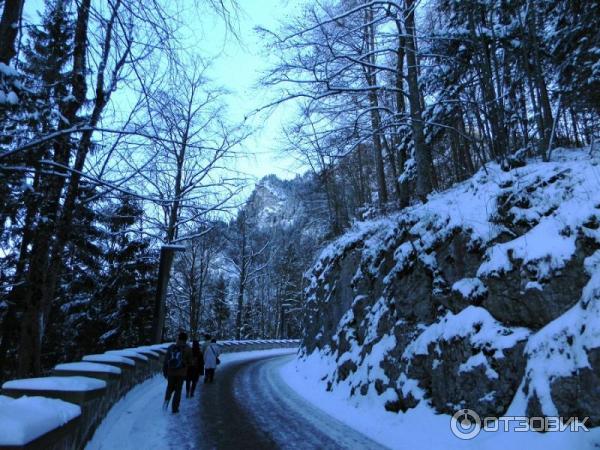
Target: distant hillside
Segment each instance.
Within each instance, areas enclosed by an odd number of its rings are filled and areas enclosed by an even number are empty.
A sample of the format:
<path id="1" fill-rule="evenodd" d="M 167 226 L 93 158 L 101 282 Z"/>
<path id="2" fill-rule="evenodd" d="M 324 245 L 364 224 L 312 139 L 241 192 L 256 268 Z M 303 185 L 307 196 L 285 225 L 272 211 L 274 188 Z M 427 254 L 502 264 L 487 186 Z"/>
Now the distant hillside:
<path id="1" fill-rule="evenodd" d="M 317 182 L 311 174 L 306 174 L 291 180 L 282 180 L 274 175 L 266 176 L 257 183 L 245 206 L 246 213 L 250 220 L 260 229 L 277 228 L 284 230 L 295 228 L 297 232 L 320 240 L 327 233 L 328 227 L 326 211 L 322 204 L 324 202 L 323 195 Z"/>

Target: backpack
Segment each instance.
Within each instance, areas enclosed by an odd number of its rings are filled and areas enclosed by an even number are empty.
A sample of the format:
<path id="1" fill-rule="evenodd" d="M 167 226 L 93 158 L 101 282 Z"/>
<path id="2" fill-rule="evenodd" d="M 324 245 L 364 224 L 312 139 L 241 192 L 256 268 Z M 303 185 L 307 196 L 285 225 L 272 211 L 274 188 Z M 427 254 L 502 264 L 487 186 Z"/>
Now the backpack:
<path id="1" fill-rule="evenodd" d="M 167 368 L 175 370 L 181 369 L 184 367 L 183 354 L 183 350 L 180 346 L 176 345 L 172 345 L 169 349 L 167 355 Z"/>

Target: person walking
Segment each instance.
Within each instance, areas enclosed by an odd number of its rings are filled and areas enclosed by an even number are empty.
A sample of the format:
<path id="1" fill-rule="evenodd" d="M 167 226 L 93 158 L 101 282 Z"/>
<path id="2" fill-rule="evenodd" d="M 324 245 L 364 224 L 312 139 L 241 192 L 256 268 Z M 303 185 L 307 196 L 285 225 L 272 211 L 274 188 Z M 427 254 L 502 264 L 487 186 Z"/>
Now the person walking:
<path id="1" fill-rule="evenodd" d="M 216 342 L 216 338 L 212 338 L 205 348 L 204 353 L 204 383 L 212 383 L 214 379 L 214 376 L 217 365 L 220 364 L 219 356 L 220 354 L 219 347 Z"/>
<path id="2" fill-rule="evenodd" d="M 211 335 L 209 334 L 203 334 L 204 340 L 201 345 L 201 349 L 203 356 L 206 350 L 211 341 Z"/>
<path id="3" fill-rule="evenodd" d="M 190 348 L 187 344 L 187 333 L 181 332 L 178 337 L 177 342 L 169 347 L 165 356 L 163 367 L 163 374 L 168 381 L 164 400 L 163 409 L 167 409 L 172 396 L 172 412 L 178 414 L 182 388 L 187 375 L 188 367 L 192 365 L 192 353 Z"/>
<path id="4" fill-rule="evenodd" d="M 198 340 L 193 340 L 192 345 L 192 353 L 191 364 L 188 368 L 186 382 L 186 397 L 189 398 L 194 396 L 195 391 L 200 375 L 204 375 L 204 363 L 203 354 L 201 350 L 200 345 Z"/>

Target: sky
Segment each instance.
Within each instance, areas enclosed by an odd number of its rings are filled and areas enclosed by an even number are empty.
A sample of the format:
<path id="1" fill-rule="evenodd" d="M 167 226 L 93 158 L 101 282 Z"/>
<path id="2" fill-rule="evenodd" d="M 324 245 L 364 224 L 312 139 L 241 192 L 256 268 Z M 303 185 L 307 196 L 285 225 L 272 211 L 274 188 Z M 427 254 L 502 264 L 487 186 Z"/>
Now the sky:
<path id="1" fill-rule="evenodd" d="M 281 22 L 299 8 L 303 0 L 238 0 L 239 11 L 235 23 L 235 35 L 225 27 L 223 20 L 216 15 L 208 13 L 205 7 L 189 9 L 188 27 L 193 31 L 189 37 L 191 45 L 197 48 L 198 53 L 212 62 L 209 77 L 230 92 L 228 99 L 230 119 L 237 124 L 254 111 L 269 103 L 272 98 L 272 93 L 259 86 L 260 75 L 275 62 L 271 53 L 254 28 L 261 27 L 276 31 Z M 259 179 L 265 175 L 272 174 L 288 179 L 306 170 L 297 161 L 281 152 L 281 127 L 294 116 L 294 105 L 290 103 L 278 107 L 269 115 L 262 114 L 248 118 L 247 124 L 257 131 L 244 144 L 244 149 L 249 156 L 238 160 L 238 169 Z"/>
<path id="2" fill-rule="evenodd" d="M 185 10 L 182 18 L 184 23 L 181 33 L 186 37 L 186 41 L 194 53 L 211 62 L 209 78 L 230 93 L 227 98 L 229 120 L 235 124 L 242 122 L 249 113 L 267 104 L 272 97 L 272 93 L 258 86 L 261 75 L 273 62 L 273 57 L 255 31 L 256 26 L 276 30 L 279 24 L 300 7 L 304 0 L 237 0 L 239 10 L 234 20 L 235 34 L 228 30 L 221 18 L 211 12 L 201 0 L 182 0 Z M 246 122 L 255 132 L 244 144 L 241 152 L 248 156 L 237 158 L 236 168 L 241 172 L 249 175 L 257 180 L 268 174 L 274 174 L 282 178 L 288 179 L 306 171 L 297 161 L 281 152 L 280 135 L 281 126 L 293 117 L 294 109 L 293 104 L 286 104 L 277 108 L 269 116 L 263 114 L 249 118 Z M 34 24 L 40 23 L 37 11 L 43 11 L 44 0 L 25 0 L 25 21 Z"/>

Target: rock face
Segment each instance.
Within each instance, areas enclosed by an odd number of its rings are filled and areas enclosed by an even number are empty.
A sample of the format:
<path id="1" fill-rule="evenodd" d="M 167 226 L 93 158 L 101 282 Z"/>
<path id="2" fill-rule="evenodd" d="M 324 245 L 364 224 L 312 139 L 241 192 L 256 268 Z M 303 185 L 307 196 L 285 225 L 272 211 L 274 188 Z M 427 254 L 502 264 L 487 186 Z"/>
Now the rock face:
<path id="1" fill-rule="evenodd" d="M 471 306 L 456 315 L 450 313 L 440 322 L 421 335 L 407 347 L 401 360 L 401 367 L 410 379 L 418 380 L 420 386 L 427 394 L 437 411 L 452 414 L 457 410 L 463 408 L 470 408 L 485 416 L 500 416 L 510 404 L 522 377 L 524 367 L 523 348 L 530 331 L 523 329 L 511 329 L 503 327 L 490 316 L 484 309 Z"/>
<path id="2" fill-rule="evenodd" d="M 590 256 L 596 248 L 589 246 L 578 240 L 573 258 L 569 260 L 561 270 L 554 273 L 550 276 L 537 277 L 536 268 L 530 268 L 517 262 L 514 263 L 515 269 L 501 275 L 487 276 L 483 280 L 488 291 L 488 295 L 482 303 L 493 315 L 504 323 L 517 326 L 526 326 L 536 330 L 557 318 L 576 303 L 579 297 L 573 293 L 580 292 L 590 279 L 589 275 L 582 270 L 585 257 Z"/>
<path id="3" fill-rule="evenodd" d="M 589 425 L 594 426 L 600 426 L 600 410 L 597 405 L 600 405 L 600 349 L 594 348 L 588 354 L 588 359 L 590 363 L 590 367 L 583 368 L 571 376 L 567 377 L 561 377 L 552 382 L 551 389 L 551 396 L 560 417 L 577 417 L 583 420 L 584 417 L 589 417 Z"/>
<path id="4" fill-rule="evenodd" d="M 264 178 L 257 183 L 248 203 L 249 215 L 256 218 L 257 223 L 263 226 L 272 226 L 282 223 L 291 223 L 299 209 L 302 207 L 299 199 L 296 199 L 294 191 L 282 181 L 274 176 L 270 176 Z"/>
<path id="5" fill-rule="evenodd" d="M 302 233 L 313 236 L 323 234 L 325 225 L 326 214 L 322 212 L 316 212 L 309 206 L 315 194 L 316 183 L 312 175 L 308 174 L 303 176 L 299 176 L 291 180 L 283 180 L 273 175 L 269 175 L 263 178 L 257 183 L 246 204 L 245 211 L 249 220 L 257 225 L 258 229 L 266 230 L 274 228 L 288 229 L 302 227 Z"/>
<path id="6" fill-rule="evenodd" d="M 309 275 L 303 356 L 320 355 L 333 363 L 323 380 L 330 390 L 343 389 L 351 395 L 374 395 L 387 410 L 404 411 L 425 400 L 440 413 L 452 414 L 459 408 L 472 408 L 484 417 L 504 414 L 516 395 L 524 396 L 528 414 L 588 416 L 594 425 L 600 425 L 600 321 L 600 229 L 600 184 L 593 175 L 596 161 L 579 151 L 556 152 L 557 162 L 533 164 L 504 173 L 494 165 L 463 184 L 431 198 L 426 204 L 406 209 L 401 214 L 359 224 L 324 250 Z"/>

